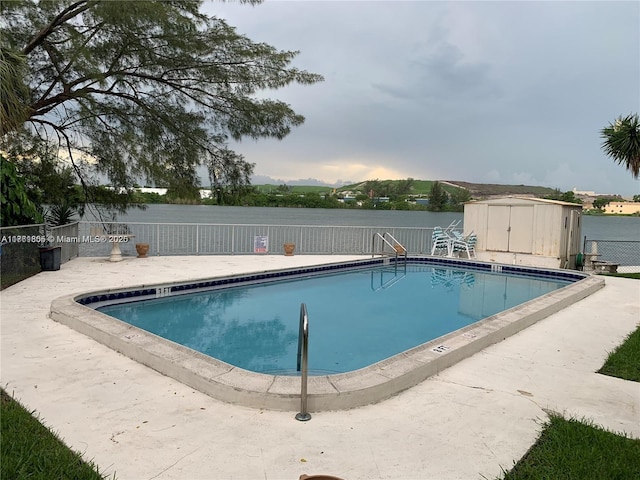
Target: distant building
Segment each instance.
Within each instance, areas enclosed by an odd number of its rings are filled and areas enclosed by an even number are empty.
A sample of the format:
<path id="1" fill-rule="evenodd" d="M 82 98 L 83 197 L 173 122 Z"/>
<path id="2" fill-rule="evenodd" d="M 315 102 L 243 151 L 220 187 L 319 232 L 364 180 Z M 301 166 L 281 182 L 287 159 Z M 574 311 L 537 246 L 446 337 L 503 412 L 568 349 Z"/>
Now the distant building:
<path id="1" fill-rule="evenodd" d="M 138 187 L 136 190 L 141 193 L 155 193 L 159 195 L 166 195 L 168 188 L 164 188 Z M 200 189 L 199 191 L 201 199 L 212 198 L 213 195 L 210 189 Z"/>
<path id="2" fill-rule="evenodd" d="M 580 191 L 575 188 L 577 187 L 574 187 L 573 190 L 572 190 L 575 196 L 581 196 L 594 197 L 598 195 L 595 191 Z"/>
<path id="3" fill-rule="evenodd" d="M 640 203 L 636 202 L 631 202 L 611 201 L 604 209 L 605 213 L 610 214 L 640 214 Z"/>
<path id="4" fill-rule="evenodd" d="M 157 188 L 145 187 L 141 187 L 136 189 L 138 192 L 143 193 L 155 193 L 159 195 L 166 195 L 168 189 L 166 188 Z"/>

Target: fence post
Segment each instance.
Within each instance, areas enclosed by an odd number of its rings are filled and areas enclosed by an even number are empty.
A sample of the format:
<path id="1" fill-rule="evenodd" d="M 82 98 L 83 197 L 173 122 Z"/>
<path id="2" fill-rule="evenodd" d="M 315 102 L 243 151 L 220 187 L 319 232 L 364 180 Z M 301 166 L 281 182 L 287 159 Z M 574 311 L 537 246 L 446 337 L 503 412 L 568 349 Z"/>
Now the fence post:
<path id="1" fill-rule="evenodd" d="M 232 226 L 231 245 L 231 254 L 233 255 L 235 247 L 235 226 Z"/>

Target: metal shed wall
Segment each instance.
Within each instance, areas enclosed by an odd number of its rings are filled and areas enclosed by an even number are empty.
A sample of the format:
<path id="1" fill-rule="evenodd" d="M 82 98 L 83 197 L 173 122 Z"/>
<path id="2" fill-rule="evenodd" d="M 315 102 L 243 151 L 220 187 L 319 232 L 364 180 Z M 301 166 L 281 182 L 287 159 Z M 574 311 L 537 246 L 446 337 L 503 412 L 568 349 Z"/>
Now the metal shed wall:
<path id="1" fill-rule="evenodd" d="M 581 224 L 581 205 L 531 198 L 507 197 L 466 203 L 463 217 L 465 234 L 476 232 L 478 240 L 476 250 L 480 258 L 487 260 L 557 267 L 575 268 L 575 255 L 580 252 Z"/>

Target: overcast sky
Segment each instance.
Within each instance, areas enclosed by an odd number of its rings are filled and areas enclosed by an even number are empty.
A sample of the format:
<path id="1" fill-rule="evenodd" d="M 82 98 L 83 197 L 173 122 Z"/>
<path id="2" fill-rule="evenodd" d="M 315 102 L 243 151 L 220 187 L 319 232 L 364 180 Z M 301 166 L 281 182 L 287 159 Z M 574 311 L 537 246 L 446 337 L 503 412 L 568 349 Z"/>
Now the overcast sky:
<path id="1" fill-rule="evenodd" d="M 281 50 L 300 50 L 293 65 L 324 76 L 326 81 L 310 86 L 291 86 L 268 93 L 269 97 L 284 100 L 307 120 L 282 141 L 267 139 L 242 141 L 231 146 L 256 166 L 255 173 L 284 181 L 312 178 L 327 182 L 406 178 L 534 185 L 629 195 L 640 193 L 640 185 L 625 168 L 616 164 L 602 153 L 600 130 L 620 115 L 640 112 L 640 2 L 530 2 L 270 1 L 256 6 L 234 3 L 205 2 L 204 11 L 222 18 L 254 41 L 266 42 Z"/>

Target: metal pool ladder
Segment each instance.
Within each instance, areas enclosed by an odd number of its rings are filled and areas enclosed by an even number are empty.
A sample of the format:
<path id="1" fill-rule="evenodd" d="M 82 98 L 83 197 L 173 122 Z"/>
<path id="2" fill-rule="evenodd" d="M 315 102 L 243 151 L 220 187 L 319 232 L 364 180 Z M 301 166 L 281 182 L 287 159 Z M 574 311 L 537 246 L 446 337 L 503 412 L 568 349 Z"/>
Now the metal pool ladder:
<path id="1" fill-rule="evenodd" d="M 396 239 L 388 232 L 383 233 L 385 234 L 376 233 L 373 235 L 372 242 L 372 257 L 377 254 L 382 255 L 388 255 L 395 256 L 396 260 L 397 260 L 399 256 L 404 257 L 405 264 L 407 260 L 407 249 Z M 378 239 L 381 245 L 380 250 L 376 253 L 376 239 Z M 385 252 L 385 246 L 391 247 L 392 253 L 390 254 Z"/>
<path id="2" fill-rule="evenodd" d="M 300 308 L 299 338 L 298 342 L 297 365 L 297 371 L 301 371 L 301 403 L 300 412 L 296 414 L 295 419 L 301 421 L 307 421 L 311 419 L 311 415 L 307 412 L 307 395 L 308 367 L 308 346 L 309 324 L 306 306 L 303 302 Z"/>

